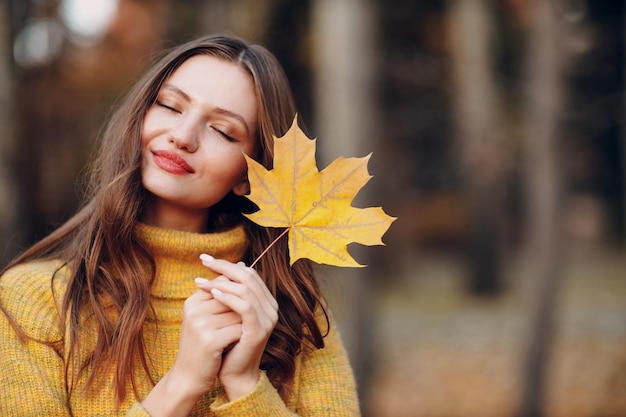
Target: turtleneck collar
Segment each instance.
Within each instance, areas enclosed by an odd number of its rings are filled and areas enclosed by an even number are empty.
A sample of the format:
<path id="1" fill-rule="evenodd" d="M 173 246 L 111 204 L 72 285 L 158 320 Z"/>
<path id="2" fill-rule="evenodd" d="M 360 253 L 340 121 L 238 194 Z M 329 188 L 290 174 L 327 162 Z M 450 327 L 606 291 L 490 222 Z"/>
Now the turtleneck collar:
<path id="1" fill-rule="evenodd" d="M 213 233 L 196 233 L 159 228 L 140 223 L 136 227 L 136 236 L 144 242 L 156 261 L 156 278 L 151 290 L 152 297 L 163 298 L 185 299 L 190 296 L 197 288 L 194 281 L 196 277 L 214 278 L 215 274 L 203 266 L 199 258 L 201 253 L 206 253 L 217 258 L 237 262 L 243 258 L 248 246 L 246 235 L 242 225 L 229 230 Z"/>

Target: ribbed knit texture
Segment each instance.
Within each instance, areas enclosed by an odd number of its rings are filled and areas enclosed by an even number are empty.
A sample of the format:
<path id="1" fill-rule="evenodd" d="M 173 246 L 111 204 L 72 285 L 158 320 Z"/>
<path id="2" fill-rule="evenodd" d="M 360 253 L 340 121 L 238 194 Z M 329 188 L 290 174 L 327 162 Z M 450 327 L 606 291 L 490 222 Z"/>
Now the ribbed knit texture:
<path id="1" fill-rule="evenodd" d="M 55 274 L 62 265 L 60 261 L 43 261 L 24 264 L 13 268 L 0 278 L 0 301 L 25 332 L 36 340 L 20 341 L 4 315 L 0 312 L 0 416 L 149 416 L 139 402 L 151 389 L 152 385 L 138 363 L 135 370 L 141 398 L 135 398 L 130 388 L 124 403 L 117 410 L 114 400 L 113 372 L 100 375 L 98 388 L 87 391 L 80 389 L 85 379 L 81 378 L 76 389 L 69 399 L 64 374 L 66 354 L 58 310 L 66 285 L 67 270 L 62 268 Z M 144 330 L 152 378 L 157 382 L 173 365 L 178 348 L 184 300 L 196 290 L 194 277 L 212 277 L 211 272 L 198 261 L 201 252 L 232 261 L 240 261 L 246 249 L 245 233 L 241 227 L 222 233 L 200 234 L 160 229 L 141 224 L 136 227 L 139 237 L 145 241 L 156 259 L 157 277 L 151 291 L 151 302 L 156 315 L 145 321 Z M 263 372 L 253 392 L 230 403 L 219 384 L 199 401 L 190 416 L 326 416 L 358 416 L 359 412 L 353 374 L 336 328 L 332 325 L 324 349 L 303 352 L 296 359 L 296 372 L 291 396 L 285 405 Z M 92 346 L 95 338 L 93 323 L 86 319 L 80 330 L 82 346 Z"/>

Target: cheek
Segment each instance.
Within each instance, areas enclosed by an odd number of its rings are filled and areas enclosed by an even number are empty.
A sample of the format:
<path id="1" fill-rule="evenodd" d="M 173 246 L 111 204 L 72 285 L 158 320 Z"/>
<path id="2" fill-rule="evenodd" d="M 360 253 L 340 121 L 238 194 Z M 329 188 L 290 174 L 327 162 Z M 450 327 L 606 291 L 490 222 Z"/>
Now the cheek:
<path id="1" fill-rule="evenodd" d="M 227 187 L 232 187 L 238 184 L 247 179 L 247 164 L 244 157 L 242 153 L 239 153 L 237 157 L 232 156 L 228 165 L 223 172 L 224 178 L 224 183 L 229 185 Z"/>
<path id="2" fill-rule="evenodd" d="M 238 158 L 232 162 L 230 168 L 231 176 L 237 180 L 245 179 L 247 175 L 247 164 L 242 153 L 241 158 Z"/>
<path id="3" fill-rule="evenodd" d="M 152 116 L 152 112 L 148 111 L 145 116 L 142 124 L 140 133 L 141 137 L 141 147 L 143 151 L 154 135 L 153 131 L 154 132 L 157 127 L 155 124 L 155 117 Z"/>

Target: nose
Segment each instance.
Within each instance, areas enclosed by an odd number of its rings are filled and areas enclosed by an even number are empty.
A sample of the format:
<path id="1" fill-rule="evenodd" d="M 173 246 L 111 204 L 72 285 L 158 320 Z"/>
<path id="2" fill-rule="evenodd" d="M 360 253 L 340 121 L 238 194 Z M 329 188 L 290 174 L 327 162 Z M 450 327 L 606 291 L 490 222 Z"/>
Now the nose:
<path id="1" fill-rule="evenodd" d="M 198 143 L 199 121 L 191 115 L 183 115 L 171 129 L 169 133 L 169 139 L 177 148 L 185 150 L 192 153 L 198 149 Z"/>

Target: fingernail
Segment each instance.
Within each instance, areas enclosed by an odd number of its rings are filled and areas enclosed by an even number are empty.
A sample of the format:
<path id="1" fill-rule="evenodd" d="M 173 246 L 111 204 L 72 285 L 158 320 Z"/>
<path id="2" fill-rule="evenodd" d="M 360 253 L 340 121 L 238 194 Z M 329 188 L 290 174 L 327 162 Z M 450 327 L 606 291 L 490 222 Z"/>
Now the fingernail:
<path id="1" fill-rule="evenodd" d="M 210 255 L 204 253 L 200 255 L 200 259 L 205 262 L 209 262 L 215 259 Z"/>
<path id="2" fill-rule="evenodd" d="M 197 285 L 205 285 L 209 283 L 211 281 L 207 280 L 209 279 L 203 278 L 198 277 L 194 279 L 194 280 Z"/>
<path id="3" fill-rule="evenodd" d="M 222 295 L 223 293 L 222 291 L 216 288 L 211 289 L 212 296 L 218 297 Z"/>

